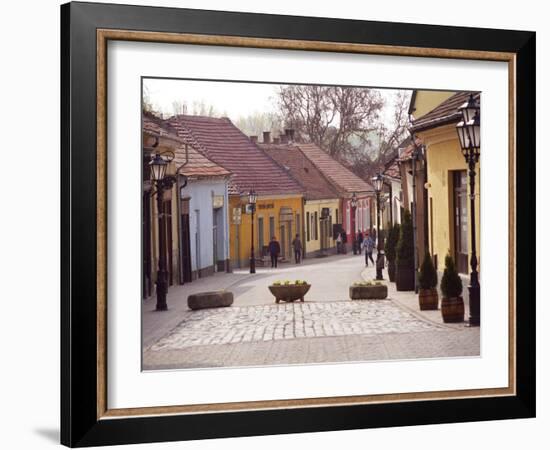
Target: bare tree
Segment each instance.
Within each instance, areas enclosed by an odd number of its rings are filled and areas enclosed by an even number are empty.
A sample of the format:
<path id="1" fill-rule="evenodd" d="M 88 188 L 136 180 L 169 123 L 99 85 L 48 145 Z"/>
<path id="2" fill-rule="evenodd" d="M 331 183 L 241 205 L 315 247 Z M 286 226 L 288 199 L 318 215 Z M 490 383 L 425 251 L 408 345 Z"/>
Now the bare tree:
<path id="1" fill-rule="evenodd" d="M 260 113 L 262 112 L 256 112 L 247 116 L 241 116 L 234 124 L 244 133 L 249 136 L 254 135 L 261 136 L 263 131 L 279 131 L 285 126 L 280 115 L 274 112 Z"/>
<path id="2" fill-rule="evenodd" d="M 393 155 L 406 132 L 408 104 L 410 100 L 410 93 L 406 91 L 398 91 L 393 99 L 391 119 L 383 111 L 387 103 L 379 90 L 364 88 L 297 85 L 293 86 L 280 86 L 278 103 L 279 110 L 289 126 L 295 129 L 298 137 L 303 140 L 313 142 L 348 166 L 359 175 L 365 177 L 371 176 L 377 166 L 385 164 Z"/>
<path id="3" fill-rule="evenodd" d="M 173 115 L 187 114 L 189 109 L 189 108 L 186 101 L 184 100 L 175 100 L 173 101 L 172 102 L 172 111 Z"/>
<path id="4" fill-rule="evenodd" d="M 377 129 L 375 124 L 379 117 L 380 111 L 384 103 L 379 91 L 369 89 L 345 87 L 296 85 L 294 86 L 281 86 L 279 93 L 279 109 L 288 122 L 288 126 L 295 128 L 297 133 L 300 138 L 314 142 L 333 156 L 345 159 L 353 148 L 353 141 L 358 139 L 364 141 L 368 140 L 368 135 Z"/>
<path id="5" fill-rule="evenodd" d="M 193 110 L 192 114 L 195 115 L 205 116 L 212 117 L 219 117 L 223 115 L 218 111 L 216 109 L 213 105 L 207 103 L 203 100 L 193 102 Z"/>

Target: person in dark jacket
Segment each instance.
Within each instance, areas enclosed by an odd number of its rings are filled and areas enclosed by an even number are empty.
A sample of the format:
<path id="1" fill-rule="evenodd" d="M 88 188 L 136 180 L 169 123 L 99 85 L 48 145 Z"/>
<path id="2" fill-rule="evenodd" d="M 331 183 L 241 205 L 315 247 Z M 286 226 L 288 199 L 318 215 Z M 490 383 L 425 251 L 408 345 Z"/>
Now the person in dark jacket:
<path id="1" fill-rule="evenodd" d="M 362 254 L 362 246 L 364 238 L 363 234 L 360 230 L 357 236 L 357 248 L 360 255 Z"/>
<path id="2" fill-rule="evenodd" d="M 295 238 L 292 242 L 292 244 L 294 251 L 295 261 L 298 265 L 301 261 L 302 248 L 302 244 L 300 239 L 299 234 L 296 234 Z"/>
<path id="3" fill-rule="evenodd" d="M 268 249 L 270 254 L 271 260 L 271 268 L 275 267 L 276 269 L 277 265 L 278 257 L 280 253 L 280 245 L 275 236 L 273 236 L 269 244 Z"/>

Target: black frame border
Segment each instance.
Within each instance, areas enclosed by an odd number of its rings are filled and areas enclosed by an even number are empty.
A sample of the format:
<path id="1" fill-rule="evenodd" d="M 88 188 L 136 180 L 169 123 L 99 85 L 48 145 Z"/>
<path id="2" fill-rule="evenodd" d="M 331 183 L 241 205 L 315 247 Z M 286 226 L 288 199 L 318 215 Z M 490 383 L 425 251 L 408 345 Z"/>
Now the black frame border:
<path id="1" fill-rule="evenodd" d="M 532 32 L 289 16 L 76 2 L 61 6 L 61 372 L 61 444 L 73 447 L 309 432 L 534 417 L 536 408 L 535 389 L 535 208 L 535 55 L 536 35 Z M 334 42 L 505 52 L 516 53 L 516 197 L 521 203 L 516 202 L 516 261 L 532 261 L 529 265 L 516 263 L 516 372 L 517 394 L 513 396 L 287 409 L 104 419 L 97 420 L 97 310 L 96 143 L 96 32 L 98 28 Z"/>

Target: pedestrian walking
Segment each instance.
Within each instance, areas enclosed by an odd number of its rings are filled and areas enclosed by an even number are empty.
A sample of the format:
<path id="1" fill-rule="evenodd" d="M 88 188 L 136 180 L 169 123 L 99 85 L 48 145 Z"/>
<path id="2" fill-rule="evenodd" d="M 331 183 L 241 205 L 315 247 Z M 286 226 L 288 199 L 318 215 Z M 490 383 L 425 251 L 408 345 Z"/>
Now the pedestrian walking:
<path id="1" fill-rule="evenodd" d="M 367 234 L 366 238 L 363 241 L 363 246 L 365 250 L 365 264 L 368 268 L 368 264 L 369 258 L 373 265 L 375 264 L 375 263 L 373 259 L 372 254 L 375 244 L 374 239 L 369 235 L 371 234 Z"/>
<path id="2" fill-rule="evenodd" d="M 362 253 L 362 246 L 364 239 L 363 233 L 360 230 L 357 236 L 357 243 L 358 249 L 360 256 Z"/>
<path id="3" fill-rule="evenodd" d="M 277 265 L 278 257 L 280 253 L 280 245 L 275 236 L 273 236 L 269 244 L 268 249 L 270 254 L 271 260 L 271 267 L 276 269 Z"/>
<path id="4" fill-rule="evenodd" d="M 292 242 L 292 244 L 294 251 L 295 260 L 296 264 L 302 263 L 301 262 L 302 248 L 302 244 L 298 234 L 296 234 L 295 238 Z"/>

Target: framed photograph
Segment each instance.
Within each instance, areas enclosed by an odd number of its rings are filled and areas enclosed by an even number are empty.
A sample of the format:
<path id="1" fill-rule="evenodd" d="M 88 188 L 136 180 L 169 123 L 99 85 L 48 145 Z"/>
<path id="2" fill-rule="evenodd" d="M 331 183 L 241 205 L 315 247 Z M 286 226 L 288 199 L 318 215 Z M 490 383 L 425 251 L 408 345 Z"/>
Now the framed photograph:
<path id="1" fill-rule="evenodd" d="M 61 442 L 74 447 L 535 417 L 535 278 L 531 254 L 535 246 L 535 32 L 85 3 L 71 3 L 61 6 L 62 118 Z"/>

